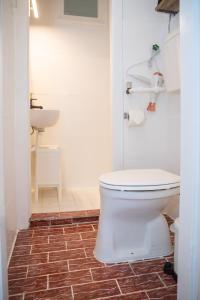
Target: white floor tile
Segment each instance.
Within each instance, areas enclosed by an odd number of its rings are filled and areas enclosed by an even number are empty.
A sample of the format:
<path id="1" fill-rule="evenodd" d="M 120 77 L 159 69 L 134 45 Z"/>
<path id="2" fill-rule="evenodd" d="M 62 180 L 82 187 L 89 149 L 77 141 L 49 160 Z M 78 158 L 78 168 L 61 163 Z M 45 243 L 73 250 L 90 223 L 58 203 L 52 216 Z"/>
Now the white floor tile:
<path id="1" fill-rule="evenodd" d="M 40 190 L 39 195 L 39 200 L 36 204 L 34 198 L 34 193 L 32 193 L 32 204 L 31 202 L 32 209 L 32 213 L 42 213 L 55 212 L 76 211 L 83 210 L 100 209 L 100 197 L 98 188 L 74 188 L 72 189 L 64 190 L 62 199 L 61 203 L 58 202 L 56 189 L 44 189 Z"/>

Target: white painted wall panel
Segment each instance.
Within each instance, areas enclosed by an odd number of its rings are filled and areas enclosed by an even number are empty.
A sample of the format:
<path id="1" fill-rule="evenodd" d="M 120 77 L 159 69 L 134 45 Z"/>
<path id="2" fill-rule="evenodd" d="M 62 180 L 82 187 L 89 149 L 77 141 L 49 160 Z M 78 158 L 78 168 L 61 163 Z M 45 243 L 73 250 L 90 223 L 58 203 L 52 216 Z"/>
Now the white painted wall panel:
<path id="1" fill-rule="evenodd" d="M 179 160 L 180 122 L 179 94 L 168 95 L 164 93 L 159 95 L 156 112 L 147 112 L 146 108 L 151 98 L 148 94 L 142 94 L 124 95 L 124 110 L 127 111 L 135 107 L 145 111 L 146 117 L 146 121 L 143 126 L 131 128 L 127 126 L 127 121 L 124 121 L 124 168 L 162 168 L 174 172 L 179 173 Z M 164 42 L 168 33 L 168 14 L 155 12 L 156 1 L 153 0 L 149 1 L 123 0 L 124 20 L 123 24 L 124 30 L 124 88 L 125 88 L 126 80 L 131 82 L 132 78 L 126 75 L 126 71 L 129 66 L 142 60 L 148 59 L 151 53 L 151 46 L 156 43 L 161 46 L 161 52 L 156 59 L 159 69 L 163 74 L 164 54 Z M 146 64 L 131 69 L 130 73 L 140 73 L 150 77 L 156 69 L 155 64 L 150 71 Z M 171 27 L 177 26 L 177 20 L 172 20 Z M 133 81 L 133 84 L 140 85 L 139 82 Z"/>

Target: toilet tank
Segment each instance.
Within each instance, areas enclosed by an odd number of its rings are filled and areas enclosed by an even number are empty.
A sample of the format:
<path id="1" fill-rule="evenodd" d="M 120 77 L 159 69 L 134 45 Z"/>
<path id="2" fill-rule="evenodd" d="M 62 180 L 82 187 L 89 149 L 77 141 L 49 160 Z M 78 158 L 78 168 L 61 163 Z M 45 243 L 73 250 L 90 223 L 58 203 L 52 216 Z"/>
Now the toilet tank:
<path id="1" fill-rule="evenodd" d="M 165 70 L 164 71 L 165 79 L 165 83 L 167 91 L 168 92 L 172 92 L 179 91 L 180 89 L 180 35 L 179 31 L 174 31 L 168 35 L 165 41 L 164 48 L 164 66 Z"/>

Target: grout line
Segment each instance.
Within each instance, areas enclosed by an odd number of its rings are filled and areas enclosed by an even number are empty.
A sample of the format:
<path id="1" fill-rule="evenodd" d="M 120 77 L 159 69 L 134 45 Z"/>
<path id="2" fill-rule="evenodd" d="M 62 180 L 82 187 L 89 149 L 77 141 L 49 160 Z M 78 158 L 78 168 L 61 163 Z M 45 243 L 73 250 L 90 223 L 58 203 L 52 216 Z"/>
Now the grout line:
<path id="1" fill-rule="evenodd" d="M 24 299 L 24 293 L 19 293 L 15 294 L 9 295 L 11 297 L 15 297 L 22 296 L 22 300 Z"/>
<path id="2" fill-rule="evenodd" d="M 117 285 L 120 292 L 121 295 L 122 293 L 122 292 L 118 282 L 116 278 L 115 280 Z"/>
<path id="3" fill-rule="evenodd" d="M 26 279 L 28 278 L 29 266 L 30 265 L 27 266 Z"/>
<path id="4" fill-rule="evenodd" d="M 54 275 L 52 276 L 63 274 L 61 275 L 65 274 L 78 272 L 83 271 L 88 271 L 91 269 L 83 269 L 79 270 L 74 270 L 70 271 L 70 270 L 64 272 L 60 272 L 47 274 L 35 276 L 30 276 L 27 278 L 34 278 L 43 277 L 50 276 Z M 15 281 L 19 279 L 23 280 L 25 278 L 19 278 L 15 279 L 8 280 L 11 281 Z M 67 286 L 63 286 L 61 287 L 54 287 L 50 289 L 55 289 L 65 287 Z M 73 284 L 75 285 L 79 285 L 86 284 L 89 282 L 84 282 L 86 283 Z M 95 282 L 108 281 L 106 280 L 99 280 L 97 281 L 97 280 L 93 282 Z M 111 279 L 107 279 L 110 280 L 114 280 L 112 277 Z M 121 278 L 120 276 L 119 280 Z"/>
<path id="5" fill-rule="evenodd" d="M 95 231 L 94 224 L 92 224 L 93 231 Z"/>
<path id="6" fill-rule="evenodd" d="M 169 288 L 167 286 L 157 271 L 156 273 L 158 276 L 161 282 L 164 286 L 164 287 Z"/>
<path id="7" fill-rule="evenodd" d="M 85 254 L 85 258 L 89 258 L 87 255 L 85 248 L 83 248 Z"/>
<path id="8" fill-rule="evenodd" d="M 130 262 L 128 262 L 128 264 L 130 267 L 133 273 L 133 275 L 137 275 L 134 270 Z"/>
<path id="9" fill-rule="evenodd" d="M 42 275 L 30 277 L 28 277 L 28 279 L 34 279 L 46 277 L 45 278 L 49 275 L 45 274 L 47 275 Z M 22 281 L 26 279 L 26 278 L 17 278 L 19 279 L 14 279 L 7 281 L 10 282 L 15 282 L 21 280 Z M 9 296 L 17 295 L 19 294 L 18 292 L 18 294 L 13 294 Z M 34 290 L 33 292 L 38 292 Z"/>
<path id="10" fill-rule="evenodd" d="M 71 284 L 71 288 L 72 300 L 74 300 L 74 293 L 72 285 Z"/>
<path id="11" fill-rule="evenodd" d="M 67 260 L 67 264 L 68 272 L 70 272 L 69 264 L 69 260 Z"/>
<path id="12" fill-rule="evenodd" d="M 145 289 L 144 292 L 148 300 L 150 300 L 148 293 Z"/>
<path id="13" fill-rule="evenodd" d="M 49 290 L 49 274 L 47 274 L 47 290 Z"/>
<path id="14" fill-rule="evenodd" d="M 93 277 L 91 268 L 89 269 L 91 276 L 93 282 L 94 282 L 94 278 Z"/>
<path id="15" fill-rule="evenodd" d="M 74 258 L 66 259 L 51 261 L 49 261 L 49 252 L 45 252 L 48 254 L 47 257 L 47 262 L 43 263 L 39 263 L 28 265 L 29 264 L 22 265 L 18 265 L 9 267 L 10 269 L 15 268 L 26 267 L 34 265 L 34 266 L 43 265 L 47 263 L 53 263 L 65 261 L 69 261 L 69 260 L 71 261 L 89 258 L 93 258 L 94 257 L 90 257 Z M 56 252 L 66 251 L 66 250 L 63 250 L 59 251 L 53 251 Z M 79 248 L 81 249 L 77 249 L 80 250 L 84 250 L 83 248 Z M 93 267 L 96 268 L 102 268 L 100 267 Z M 68 251 L 72 251 L 71 250 L 68 250 Z M 72 249 L 73 252 L 74 250 Z M 43 254 L 45 253 L 40 253 Z M 81 270 L 83 270 L 82 268 Z"/>

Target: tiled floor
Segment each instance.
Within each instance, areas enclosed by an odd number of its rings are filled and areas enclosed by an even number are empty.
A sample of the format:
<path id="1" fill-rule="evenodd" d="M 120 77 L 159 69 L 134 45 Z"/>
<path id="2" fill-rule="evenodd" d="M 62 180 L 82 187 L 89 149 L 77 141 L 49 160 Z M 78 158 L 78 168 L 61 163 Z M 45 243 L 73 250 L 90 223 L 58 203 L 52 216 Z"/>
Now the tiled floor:
<path id="1" fill-rule="evenodd" d="M 99 209 L 100 205 L 100 199 L 99 192 L 98 188 L 80 188 L 68 189 L 67 191 L 63 191 L 62 199 L 61 203 L 58 202 L 56 189 L 50 188 L 52 189 L 41 189 L 39 193 L 39 199 L 38 203 L 35 202 L 34 195 L 34 191 L 32 194 L 32 201 L 31 205 L 32 207 L 32 213 L 39 213 L 60 212 L 75 211 L 86 210 L 90 210 Z"/>
<path id="2" fill-rule="evenodd" d="M 96 223 L 89 223 L 85 224 L 73 224 L 60 227 L 37 227 L 32 229 L 20 231 L 17 238 L 16 243 L 9 267 L 9 286 L 10 300 L 89 300 L 93 299 L 134 300 L 158 299 L 169 300 L 176 300 L 176 284 L 170 276 L 164 274 L 162 270 L 163 266 L 166 261 L 172 261 L 173 257 L 160 258 L 153 260 L 147 260 L 133 263 L 111 264 L 104 264 L 97 261 L 93 255 L 93 251 L 98 224 Z"/>
<path id="3" fill-rule="evenodd" d="M 70 212 L 50 213 L 35 213 L 31 215 L 30 222 L 30 227 L 47 226 L 64 225 L 62 226 L 69 224 L 95 222 L 99 220 L 100 209 L 96 210 L 98 209 L 95 210 L 90 210 L 74 211 Z"/>

